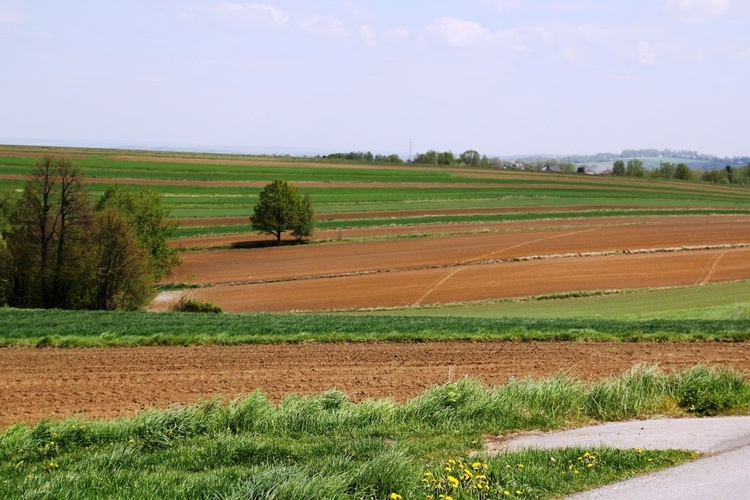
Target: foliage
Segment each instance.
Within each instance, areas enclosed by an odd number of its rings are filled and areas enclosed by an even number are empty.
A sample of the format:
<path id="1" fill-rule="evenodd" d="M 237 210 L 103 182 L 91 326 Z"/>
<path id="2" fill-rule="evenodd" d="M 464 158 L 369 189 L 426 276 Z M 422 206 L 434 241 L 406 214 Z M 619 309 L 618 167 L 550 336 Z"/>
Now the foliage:
<path id="1" fill-rule="evenodd" d="M 693 172 L 688 166 L 683 163 L 679 163 L 675 168 L 675 172 L 674 177 L 680 180 L 692 180 L 694 176 Z"/>
<path id="2" fill-rule="evenodd" d="M 178 302 L 172 309 L 174 312 L 195 313 L 221 313 L 222 311 L 221 307 L 209 302 L 203 302 L 183 296 L 182 296 Z"/>
<path id="3" fill-rule="evenodd" d="M 671 414 L 692 413 L 691 407 L 673 405 L 687 389 L 699 387 L 727 401 L 720 412 L 746 412 L 750 407 L 748 384 L 741 375 L 730 370 L 697 366 L 685 371 L 666 374 L 653 367 L 640 367 L 602 382 L 589 384 L 561 375 L 547 379 L 513 379 L 505 384 L 489 388 L 470 378 L 434 387 L 402 405 L 386 399 L 351 403 L 344 393 L 333 389 L 315 396 L 289 395 L 275 406 L 260 392 L 226 403 L 214 400 L 190 406 L 143 412 L 128 418 L 86 421 L 79 418 L 13 426 L 0 433 L 0 474 L 3 478 L 3 496 L 10 498 L 54 496 L 70 498 L 91 495 L 108 498 L 141 496 L 144 490 L 159 498 L 197 497 L 209 492 L 218 498 L 425 498 L 443 495 L 459 498 L 554 498 L 694 459 L 691 452 L 668 451 L 618 450 L 608 448 L 537 450 L 491 455 L 482 449 L 485 434 L 503 436 L 525 430 L 549 430 L 584 425 L 603 419 L 653 416 L 671 408 Z"/>
<path id="4" fill-rule="evenodd" d="M 624 176 L 626 172 L 625 164 L 623 160 L 616 160 L 613 165 L 612 174 L 616 176 Z"/>
<path id="5" fill-rule="evenodd" d="M 21 198 L 18 202 L 11 223 L 14 229 L 8 237 L 8 248 L 12 256 L 14 281 L 11 304 L 24 307 L 78 307 L 82 300 L 85 290 L 76 276 L 80 275 L 84 249 L 85 229 L 90 222 L 91 208 L 83 184 L 81 170 L 68 159 L 63 158 L 43 157 L 35 166 Z"/>
<path id="6" fill-rule="evenodd" d="M 294 186 L 281 179 L 277 179 L 264 187 L 259 196 L 259 203 L 255 205 L 251 219 L 253 229 L 276 237 L 277 242 L 281 241 L 282 232 L 291 231 L 299 238 L 312 235 L 313 229 L 313 219 L 314 213 L 309 195 L 304 202 L 298 189 Z"/>
<path id="7" fill-rule="evenodd" d="M 93 279 L 89 289 L 93 291 L 90 308 L 105 310 L 123 309 L 128 310 L 136 309 L 150 299 L 153 289 L 153 272 L 149 262 L 149 256 L 135 235 L 133 229 L 122 214 L 112 206 L 108 206 L 96 213 L 88 243 L 89 257 L 91 269 L 88 275 Z"/>
<path id="8" fill-rule="evenodd" d="M 123 215 L 139 240 L 148 253 L 151 262 L 151 266 L 156 282 L 165 276 L 171 275 L 172 268 L 181 262 L 176 249 L 170 247 L 167 241 L 177 226 L 176 222 L 168 220 L 169 210 L 162 207 L 161 196 L 158 191 L 151 188 L 135 193 L 120 185 L 109 186 L 96 206 L 98 210 L 113 208 Z"/>
<path id="9" fill-rule="evenodd" d="M 159 206 L 160 195 L 154 190 L 132 195 L 120 187 L 109 190 L 98 206 L 98 212 L 93 211 L 80 168 L 67 158 L 43 157 L 34 167 L 20 199 L 13 203 L 9 211 L 2 202 L 2 213 L 13 212 L 8 224 L 0 224 L 7 233 L 0 241 L 0 302 L 18 307 L 120 309 L 134 309 L 149 300 L 155 278 L 161 276 L 164 269 L 176 261 L 176 252 L 167 246 L 166 238 L 174 225 L 164 222 L 166 215 Z M 144 248 L 152 250 L 151 258 Z"/>
<path id="10" fill-rule="evenodd" d="M 481 159 L 481 155 L 475 150 L 467 150 L 460 154 L 459 159 L 461 163 L 465 165 L 474 167 L 479 166 Z"/>
<path id="11" fill-rule="evenodd" d="M 311 198 L 309 194 L 305 194 L 302 199 L 302 206 L 299 213 L 297 222 L 292 232 L 293 236 L 300 240 L 305 237 L 311 237 L 313 234 L 315 226 L 315 213 Z"/>
<path id="12" fill-rule="evenodd" d="M 645 170 L 642 160 L 632 159 L 627 162 L 626 168 L 625 175 L 631 177 L 645 177 Z"/>
<path id="13" fill-rule="evenodd" d="M 374 155 L 370 152 L 353 151 L 348 153 L 333 153 L 323 157 L 330 160 L 344 160 L 373 163 L 371 162 L 380 163 L 393 163 L 398 164 L 404 161 L 396 154 L 385 155 L 379 154 Z"/>

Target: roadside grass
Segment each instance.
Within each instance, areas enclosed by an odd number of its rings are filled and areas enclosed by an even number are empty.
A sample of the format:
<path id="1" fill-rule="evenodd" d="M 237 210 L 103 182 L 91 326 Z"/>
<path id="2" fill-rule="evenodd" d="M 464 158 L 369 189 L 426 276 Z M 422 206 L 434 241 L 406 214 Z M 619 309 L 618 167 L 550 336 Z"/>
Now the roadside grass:
<path id="1" fill-rule="evenodd" d="M 482 341 L 512 340 L 517 341 L 545 341 L 560 340 L 636 342 L 671 341 L 717 341 L 738 342 L 750 340 L 750 319 L 744 318 L 710 320 L 702 319 L 637 319 L 575 318 L 512 318 L 444 317 L 361 314 L 216 314 L 40 310 L 1 308 L 0 313 L 0 346 L 79 347 L 158 345 L 194 345 L 211 344 L 224 345 L 314 341 L 327 342 L 363 342 L 382 341 L 419 342 L 451 340 Z"/>
<path id="2" fill-rule="evenodd" d="M 743 375 L 729 369 L 699 365 L 680 372 L 665 373 L 652 366 L 638 366 L 620 375 L 590 385 L 563 374 L 547 379 L 512 379 L 503 385 L 488 387 L 471 378 L 436 386 L 402 405 L 390 400 L 366 400 L 355 403 L 336 388 L 315 396 L 288 395 L 276 406 L 259 391 L 226 403 L 217 399 L 189 406 L 146 411 L 131 417 L 89 421 L 79 418 L 14 425 L 0 433 L 0 498 L 129 498 L 147 496 L 158 498 L 428 498 L 437 499 L 441 494 L 463 499 L 514 498 L 554 498 L 688 461 L 696 456 L 691 452 L 573 448 L 554 450 L 536 450 L 490 455 L 484 449 L 485 436 L 502 436 L 521 431 L 562 429 L 600 422 L 667 414 L 679 416 L 747 413 L 750 409 L 750 386 Z"/>
<path id="3" fill-rule="evenodd" d="M 487 302 L 436 305 L 414 308 L 367 311 L 360 314 L 407 316 L 497 318 L 542 318 L 546 319 L 563 318 L 591 318 L 600 319 L 639 320 L 659 319 L 666 320 L 729 320 L 750 318 L 750 281 L 741 281 L 681 287 L 621 290 L 584 291 L 519 299 L 509 299 Z"/>

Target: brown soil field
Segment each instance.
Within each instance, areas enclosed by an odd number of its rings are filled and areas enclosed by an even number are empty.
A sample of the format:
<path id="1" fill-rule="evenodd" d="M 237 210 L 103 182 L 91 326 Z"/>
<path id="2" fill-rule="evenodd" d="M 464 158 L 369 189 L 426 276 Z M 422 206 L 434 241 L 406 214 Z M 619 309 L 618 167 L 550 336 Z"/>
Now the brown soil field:
<path id="1" fill-rule="evenodd" d="M 718 364 L 744 371 L 750 370 L 750 343 L 626 343 L 536 342 L 440 342 L 436 343 L 372 343 L 223 346 L 60 349 L 0 348 L 0 427 L 20 421 L 34 422 L 46 417 L 60 418 L 77 415 L 87 418 L 129 415 L 145 408 L 188 404 L 218 396 L 229 399 L 260 389 L 276 403 L 287 394 L 316 394 L 334 387 L 344 391 L 355 401 L 367 398 L 389 398 L 404 402 L 434 385 L 470 376 L 490 385 L 504 383 L 511 377 L 546 377 L 564 373 L 589 381 L 599 380 L 629 369 L 639 363 L 655 363 L 668 372 L 701 363 Z"/>
<path id="2" fill-rule="evenodd" d="M 184 261 L 171 279 L 176 282 L 211 283 L 213 287 L 161 294 L 152 305 L 154 310 L 165 310 L 182 294 L 201 300 L 210 300 L 231 312 L 322 310 L 381 307 L 395 307 L 519 297 L 570 291 L 687 285 L 750 278 L 750 216 L 688 216 L 682 217 L 620 218 L 612 221 L 578 220 L 579 227 L 549 226 L 549 220 L 515 225 L 516 231 L 458 234 L 436 237 L 194 252 L 183 253 Z"/>

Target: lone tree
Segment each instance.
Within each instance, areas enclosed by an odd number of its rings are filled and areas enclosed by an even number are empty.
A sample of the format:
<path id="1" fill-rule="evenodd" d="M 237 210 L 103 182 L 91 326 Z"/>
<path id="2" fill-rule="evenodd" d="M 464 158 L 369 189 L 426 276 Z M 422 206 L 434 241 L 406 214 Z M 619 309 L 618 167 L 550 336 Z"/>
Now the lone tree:
<path id="1" fill-rule="evenodd" d="M 281 179 L 277 179 L 265 186 L 260 195 L 260 201 L 254 208 L 251 218 L 252 227 L 256 230 L 267 234 L 274 235 L 280 244 L 282 232 L 291 231 L 299 239 L 305 236 L 311 236 L 313 231 L 313 220 L 314 212 L 308 195 L 303 200 L 297 188 Z"/>

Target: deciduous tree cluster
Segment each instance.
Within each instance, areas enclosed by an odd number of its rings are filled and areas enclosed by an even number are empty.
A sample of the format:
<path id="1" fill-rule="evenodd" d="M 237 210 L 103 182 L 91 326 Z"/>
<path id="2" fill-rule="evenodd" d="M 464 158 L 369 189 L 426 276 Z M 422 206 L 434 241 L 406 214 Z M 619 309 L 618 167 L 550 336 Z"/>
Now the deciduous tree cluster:
<path id="1" fill-rule="evenodd" d="M 9 194 L 0 197 L 0 302 L 16 307 L 82 309 L 135 309 L 150 299 L 155 281 L 171 271 L 178 262 L 176 251 L 167 245 L 167 238 L 176 225 L 166 222 L 168 212 L 161 207 L 160 195 L 153 189 L 133 194 L 121 187 L 110 188 L 96 206 L 92 204 L 80 169 L 68 158 L 45 157 L 36 164 L 20 198 L 15 199 Z"/>

